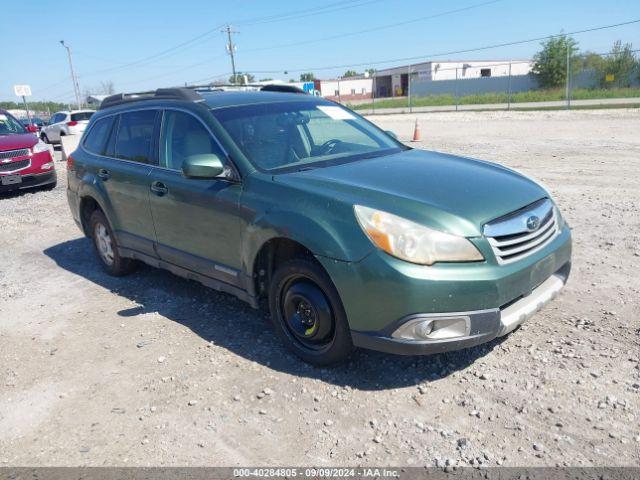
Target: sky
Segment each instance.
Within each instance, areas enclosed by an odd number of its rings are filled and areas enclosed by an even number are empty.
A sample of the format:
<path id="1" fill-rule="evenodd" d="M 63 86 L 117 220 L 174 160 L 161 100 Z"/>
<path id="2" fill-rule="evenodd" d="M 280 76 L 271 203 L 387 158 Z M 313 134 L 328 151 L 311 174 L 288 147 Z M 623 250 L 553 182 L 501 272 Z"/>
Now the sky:
<path id="1" fill-rule="evenodd" d="M 378 69 L 410 63 L 399 59 L 413 57 L 422 60 L 503 60 L 531 58 L 539 48 L 539 41 L 458 54 L 451 52 L 587 29 L 640 19 L 640 0 L 539 0 L 533 1 L 511 0 L 316 0 L 309 2 L 244 0 L 236 1 L 201 0 L 161 1 L 141 0 L 65 1 L 32 0 L 16 1 L 0 0 L 0 31 L 5 42 L 0 57 L 0 101 L 18 101 L 13 92 L 13 84 L 31 85 L 34 100 L 72 101 L 74 97 L 66 51 L 59 42 L 63 40 L 70 46 L 81 92 L 99 92 L 101 82 L 113 82 L 116 91 L 141 91 L 170 86 L 208 82 L 215 79 L 228 79 L 231 71 L 230 57 L 225 50 L 226 34 L 221 31 L 225 24 L 233 25 L 237 71 L 253 73 L 256 78 L 297 79 L 302 71 L 311 71 L 319 78 L 334 78 L 349 69 L 361 71 L 370 66 Z M 630 43 L 640 49 L 640 22 L 631 25 L 574 35 L 582 50 L 608 52 L 615 39 Z"/>

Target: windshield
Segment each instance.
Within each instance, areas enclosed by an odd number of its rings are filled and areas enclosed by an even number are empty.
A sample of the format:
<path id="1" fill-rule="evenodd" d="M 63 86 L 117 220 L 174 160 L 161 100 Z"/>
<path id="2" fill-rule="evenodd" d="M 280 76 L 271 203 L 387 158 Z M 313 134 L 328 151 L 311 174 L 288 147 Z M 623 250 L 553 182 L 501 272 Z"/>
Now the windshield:
<path id="1" fill-rule="evenodd" d="M 327 163 L 379 156 L 399 152 L 403 147 L 398 142 L 367 121 L 341 106 L 329 103 L 315 103 L 305 101 L 262 104 L 215 109 L 211 113 L 219 120 L 224 128 L 247 158 L 260 170 L 271 171 L 282 169 L 299 169 L 317 167 Z"/>
<path id="2" fill-rule="evenodd" d="M 80 121 L 89 120 L 94 113 L 93 111 L 87 111 L 85 112 L 72 113 L 71 116 L 71 120 L 74 121 Z"/>
<path id="3" fill-rule="evenodd" d="M 2 113 L 0 113 L 0 135 L 20 134 L 27 133 L 23 126 L 16 119 L 10 115 Z"/>

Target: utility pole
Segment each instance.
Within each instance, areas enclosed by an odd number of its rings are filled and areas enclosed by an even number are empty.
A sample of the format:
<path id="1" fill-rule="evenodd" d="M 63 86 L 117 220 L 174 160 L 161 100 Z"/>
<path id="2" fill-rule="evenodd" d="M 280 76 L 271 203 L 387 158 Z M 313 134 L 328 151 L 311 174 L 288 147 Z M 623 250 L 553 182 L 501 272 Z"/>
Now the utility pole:
<path id="1" fill-rule="evenodd" d="M 235 84 L 237 80 L 236 74 L 235 57 L 234 58 L 235 46 L 233 43 L 231 34 L 238 33 L 232 29 L 231 25 L 227 25 L 225 29 L 221 32 L 226 32 L 228 41 L 226 48 L 230 56 L 232 69 L 233 79 Z"/>
<path id="2" fill-rule="evenodd" d="M 71 76 L 73 84 L 73 88 L 78 108 L 81 108 L 81 104 L 80 93 L 79 85 L 73 68 L 71 50 L 69 46 L 65 44 L 64 40 L 60 40 L 60 44 L 67 50 Z"/>

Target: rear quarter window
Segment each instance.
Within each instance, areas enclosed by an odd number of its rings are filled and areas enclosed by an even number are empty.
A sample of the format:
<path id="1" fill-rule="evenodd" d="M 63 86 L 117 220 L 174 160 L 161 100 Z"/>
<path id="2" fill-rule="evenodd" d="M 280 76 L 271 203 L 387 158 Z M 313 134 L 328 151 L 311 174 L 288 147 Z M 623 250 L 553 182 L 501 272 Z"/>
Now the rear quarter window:
<path id="1" fill-rule="evenodd" d="M 78 113 L 72 113 L 71 116 L 71 121 L 80 121 L 89 120 L 95 112 L 80 112 Z"/>
<path id="2" fill-rule="evenodd" d="M 111 116 L 97 120 L 90 129 L 83 144 L 86 150 L 92 153 L 100 155 L 106 155 L 106 149 L 107 141 L 109 137 L 115 117 Z"/>

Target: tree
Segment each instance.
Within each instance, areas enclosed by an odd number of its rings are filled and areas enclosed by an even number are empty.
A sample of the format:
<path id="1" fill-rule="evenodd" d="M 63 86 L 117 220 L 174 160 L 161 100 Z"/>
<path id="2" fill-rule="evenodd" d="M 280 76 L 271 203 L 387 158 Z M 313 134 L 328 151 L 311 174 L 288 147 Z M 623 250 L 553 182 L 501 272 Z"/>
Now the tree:
<path id="1" fill-rule="evenodd" d="M 637 60 L 633 51 L 632 44 L 628 43 L 623 45 L 618 39 L 614 44 L 609 54 L 603 60 L 599 66 L 598 72 L 601 83 L 607 87 L 630 87 L 632 74 L 637 65 Z"/>
<path id="2" fill-rule="evenodd" d="M 313 73 L 312 72 L 308 72 L 306 73 L 301 73 L 300 76 L 300 82 L 310 82 L 316 79 Z"/>
<path id="3" fill-rule="evenodd" d="M 238 72 L 234 75 L 236 76 L 232 75 L 229 78 L 229 83 L 234 84 L 241 84 L 239 85 L 245 84 L 245 76 L 246 78 L 246 83 L 251 83 L 255 81 L 255 79 L 254 75 L 246 73 L 240 72 Z"/>
<path id="4" fill-rule="evenodd" d="M 29 101 L 29 110 L 36 111 L 49 111 L 53 112 L 67 109 L 68 105 L 63 103 L 58 102 L 42 101 Z M 18 103 L 11 101 L 2 101 L 0 104 L 0 109 L 12 110 L 15 109 L 24 109 L 24 106 L 22 102 Z"/>
<path id="5" fill-rule="evenodd" d="M 364 71 L 369 74 L 369 77 L 373 77 L 375 74 L 377 70 L 374 68 L 369 68 Z"/>
<path id="6" fill-rule="evenodd" d="M 109 95 L 113 95 L 115 92 L 114 82 L 109 80 L 110 81 L 101 81 L 100 89 L 102 94 Z"/>
<path id="7" fill-rule="evenodd" d="M 272 78 L 268 77 L 270 78 L 263 78 L 258 81 L 263 82 L 271 81 L 274 79 Z"/>
<path id="8" fill-rule="evenodd" d="M 567 58 L 569 55 L 571 69 L 574 74 L 579 67 L 579 63 L 576 59 L 576 55 L 578 50 L 576 41 L 572 38 L 565 35 L 561 35 L 542 42 L 542 50 L 534 56 L 534 65 L 532 71 L 537 76 L 539 83 L 542 88 L 551 88 L 563 86 L 567 79 Z"/>
<path id="9" fill-rule="evenodd" d="M 604 58 L 599 54 L 592 52 L 586 52 L 580 56 L 579 64 L 581 70 L 594 70 L 598 72 L 603 68 Z"/>
<path id="10" fill-rule="evenodd" d="M 353 77 L 360 75 L 355 71 L 353 70 L 347 70 L 343 75 L 344 78 Z"/>

